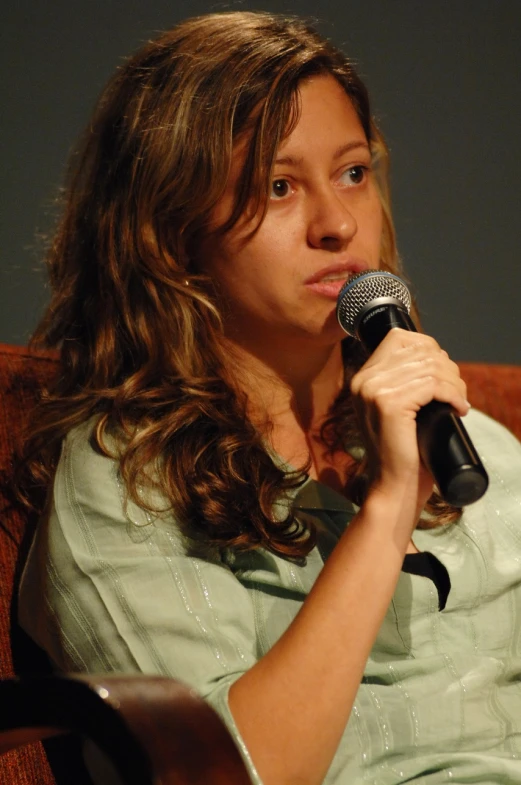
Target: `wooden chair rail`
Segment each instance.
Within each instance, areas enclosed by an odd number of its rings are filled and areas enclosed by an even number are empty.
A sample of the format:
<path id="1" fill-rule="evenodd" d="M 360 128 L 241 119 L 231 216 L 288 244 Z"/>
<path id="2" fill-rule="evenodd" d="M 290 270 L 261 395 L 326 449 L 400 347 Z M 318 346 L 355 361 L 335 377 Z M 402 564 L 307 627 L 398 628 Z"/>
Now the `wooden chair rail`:
<path id="1" fill-rule="evenodd" d="M 148 676 L 102 676 L 33 677 L 15 678 L 0 681 L 0 755 L 12 748 L 63 733 L 79 734 L 93 741 L 106 756 L 125 785 L 250 785 L 250 780 L 238 751 L 222 722 L 209 705 L 188 688 L 173 679 Z"/>

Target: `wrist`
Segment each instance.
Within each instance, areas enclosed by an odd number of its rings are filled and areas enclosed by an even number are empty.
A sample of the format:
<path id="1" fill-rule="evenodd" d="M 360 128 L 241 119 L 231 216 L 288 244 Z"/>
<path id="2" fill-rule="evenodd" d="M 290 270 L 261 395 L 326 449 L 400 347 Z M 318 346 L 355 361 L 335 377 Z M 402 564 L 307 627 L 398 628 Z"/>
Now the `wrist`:
<path id="1" fill-rule="evenodd" d="M 407 547 L 412 533 L 416 526 L 424 505 L 419 499 L 417 486 L 410 482 L 401 484 L 393 483 L 381 479 L 374 482 L 370 488 L 361 510 L 365 525 L 380 529 L 392 537 L 400 549 Z"/>

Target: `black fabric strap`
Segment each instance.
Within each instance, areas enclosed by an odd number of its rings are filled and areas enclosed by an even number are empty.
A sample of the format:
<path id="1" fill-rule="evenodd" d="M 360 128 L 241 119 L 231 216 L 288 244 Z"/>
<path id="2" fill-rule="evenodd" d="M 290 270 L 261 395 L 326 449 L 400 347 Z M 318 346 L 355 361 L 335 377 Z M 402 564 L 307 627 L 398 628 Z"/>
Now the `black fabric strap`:
<path id="1" fill-rule="evenodd" d="M 445 608 L 451 586 L 449 574 L 445 566 L 431 553 L 426 551 L 424 552 L 406 554 L 403 562 L 402 571 L 426 577 L 433 581 L 438 591 L 439 603 L 439 611 Z"/>

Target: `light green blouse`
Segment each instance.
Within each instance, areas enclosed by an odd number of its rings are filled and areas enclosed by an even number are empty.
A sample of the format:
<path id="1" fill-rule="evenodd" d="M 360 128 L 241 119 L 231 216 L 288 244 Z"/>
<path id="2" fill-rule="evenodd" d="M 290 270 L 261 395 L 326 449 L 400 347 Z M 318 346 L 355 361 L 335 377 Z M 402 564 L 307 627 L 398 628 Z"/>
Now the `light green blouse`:
<path id="1" fill-rule="evenodd" d="M 184 539 L 170 516 L 152 517 L 126 498 L 115 462 L 97 453 L 90 444 L 92 421 L 71 431 L 63 446 L 49 518 L 40 525 L 22 580 L 19 615 L 24 628 L 49 654 L 59 670 L 139 672 L 172 676 L 196 688 L 222 716 L 241 749 L 254 783 L 262 783 L 230 714 L 227 697 L 230 685 L 267 652 L 292 621 L 340 535 L 357 510 L 346 498 L 310 479 L 293 501 L 300 515 L 312 516 L 319 524 L 319 543 L 301 567 L 261 549 L 248 555 L 225 552 Z M 402 573 L 373 649 L 349 721 L 325 781 L 326 785 L 369 783 L 376 785 L 462 783 L 521 784 L 521 445 L 504 428 L 474 410 L 465 421 L 489 473 L 491 485 L 483 499 L 466 509 L 457 525 L 414 533 L 417 548 L 433 552 L 449 571 L 451 588 L 445 610 L 439 611 L 435 584 L 421 576 Z M 374 553 L 374 574 L 378 581 L 378 554 Z"/>

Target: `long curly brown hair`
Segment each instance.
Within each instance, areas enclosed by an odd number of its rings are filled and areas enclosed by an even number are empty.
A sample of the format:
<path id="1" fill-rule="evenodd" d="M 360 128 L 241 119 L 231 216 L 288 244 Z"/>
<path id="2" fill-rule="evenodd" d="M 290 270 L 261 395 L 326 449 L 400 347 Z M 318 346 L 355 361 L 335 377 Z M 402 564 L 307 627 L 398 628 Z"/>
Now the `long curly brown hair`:
<path id="1" fill-rule="evenodd" d="M 298 118 L 298 84 L 311 75 L 329 73 L 336 78 L 352 101 L 372 150 L 384 214 L 381 266 L 400 273 L 389 206 L 386 145 L 372 118 L 366 88 L 345 56 L 303 21 L 264 13 L 234 12 L 190 18 L 146 45 L 120 67 L 103 92 L 71 162 L 63 198 L 63 213 L 47 257 L 52 293 L 51 303 L 33 338 L 33 344 L 59 350 L 61 373 L 36 412 L 25 458 L 33 484 L 48 484 L 54 474 L 63 437 L 73 427 L 97 414 L 95 437 L 99 448 L 106 450 L 106 434 L 116 432 L 121 473 L 132 499 L 143 505 L 142 487 L 153 484 L 188 533 L 207 538 L 219 546 L 246 549 L 262 546 L 284 556 L 303 557 L 314 545 L 315 533 L 298 525 L 291 510 L 282 520 L 273 514 L 274 504 L 302 483 L 303 471 L 286 472 L 273 461 L 261 436 L 246 417 L 246 405 L 227 376 L 222 354 L 222 324 L 211 284 L 193 265 L 213 209 L 223 194 L 236 141 L 247 139 L 247 154 L 232 214 L 220 232 L 227 232 L 252 203 L 265 210 L 275 152 Z M 345 386 L 321 432 L 330 449 L 362 442 L 349 393 L 349 379 L 364 360 L 359 348 L 349 338 L 344 342 Z M 345 490 L 359 503 L 364 497 L 365 468 L 362 460 Z M 445 508 L 436 521 L 449 519 Z"/>

